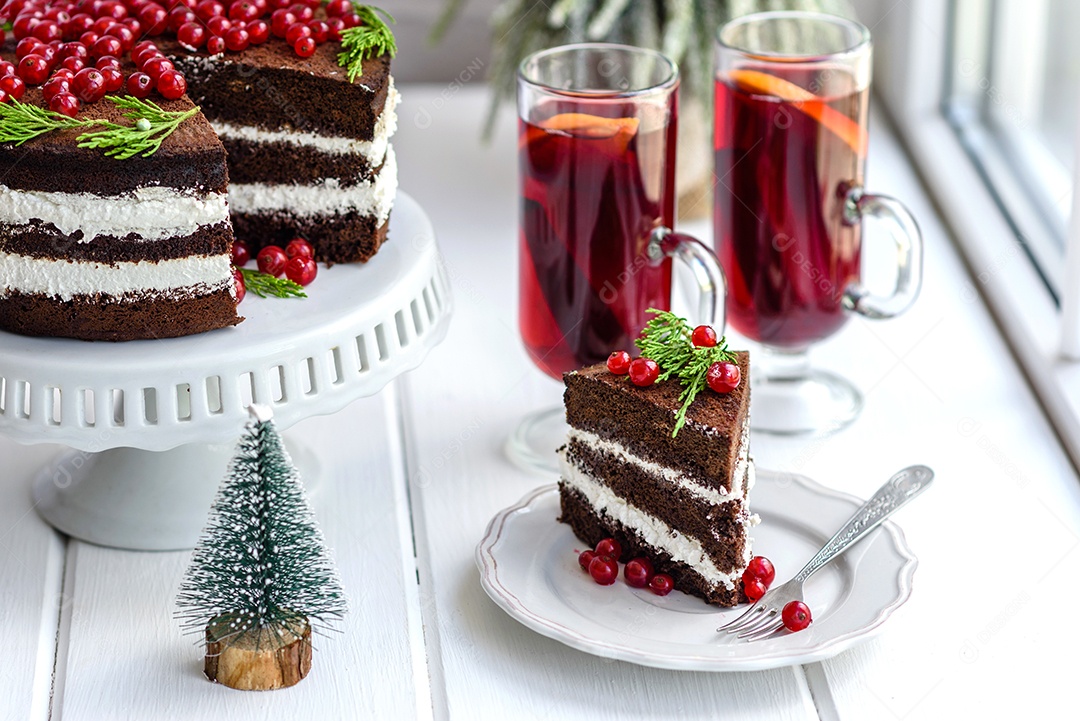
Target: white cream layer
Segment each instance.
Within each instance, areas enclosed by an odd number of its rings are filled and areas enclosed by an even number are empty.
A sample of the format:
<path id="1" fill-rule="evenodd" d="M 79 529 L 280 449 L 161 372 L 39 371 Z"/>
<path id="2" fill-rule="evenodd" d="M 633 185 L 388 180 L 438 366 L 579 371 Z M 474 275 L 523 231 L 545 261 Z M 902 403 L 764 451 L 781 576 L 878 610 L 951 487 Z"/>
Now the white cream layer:
<path id="1" fill-rule="evenodd" d="M 0 224 L 20 226 L 36 219 L 54 226 L 68 237 L 80 229 L 84 233 L 80 242 L 89 242 L 98 236 L 113 236 L 122 238 L 134 233 L 146 240 L 153 241 L 192 234 L 201 226 L 228 221 L 229 213 L 226 195 L 219 193 L 198 194 L 160 186 L 140 188 L 130 193 L 114 196 L 101 196 L 88 193 L 69 193 L 17 190 L 0 184 Z"/>
<path id="2" fill-rule="evenodd" d="M 152 293 L 168 295 L 193 287 L 202 286 L 216 289 L 232 281 L 229 255 L 195 256 L 159 261 L 120 262 L 113 265 L 96 262 L 77 262 L 66 260 L 45 259 L 0 252 L 0 298 L 16 291 L 26 294 L 41 294 L 67 301 L 78 295 L 91 295 L 121 296 L 127 293 Z"/>
<path id="3" fill-rule="evenodd" d="M 604 439 L 591 432 L 571 427 L 568 436 L 569 440 L 575 440 L 587 447 L 613 456 L 621 461 L 637 467 L 646 474 L 659 477 L 676 486 L 709 503 L 718 504 L 742 498 L 744 494 L 741 487 L 730 490 L 719 490 L 701 483 L 677 469 L 661 465 L 643 458 L 633 453 L 621 443 Z M 736 464 L 733 474 L 733 479 L 742 480 L 751 467 L 749 460 L 749 423 L 747 419 L 742 426 Z"/>
<path id="4" fill-rule="evenodd" d="M 276 211 L 287 211 L 297 215 L 324 215 L 343 214 L 354 210 L 365 216 L 375 216 L 380 226 L 389 216 L 397 188 L 397 166 L 393 147 L 389 146 L 381 170 L 372 181 L 343 187 L 338 179 L 328 178 L 314 184 L 304 185 L 230 184 L 229 189 L 229 202 L 233 212 L 254 214 Z"/>
<path id="5" fill-rule="evenodd" d="M 285 143 L 297 146 L 305 146 L 329 154 L 360 154 L 374 167 L 380 166 L 386 154 L 390 137 L 397 131 L 397 108 L 401 98 L 391 77 L 383 111 L 377 119 L 372 140 L 356 140 L 351 138 L 330 136 L 307 132 L 286 130 L 269 131 L 251 126 L 234 124 L 221 121 L 212 121 L 212 126 L 220 137 L 258 143 Z"/>
<path id="6" fill-rule="evenodd" d="M 670 555 L 674 561 L 686 563 L 710 583 L 732 589 L 741 572 L 730 574 L 721 572 L 709 556 L 700 542 L 681 533 L 659 519 L 637 508 L 570 462 L 565 447 L 560 452 L 560 462 L 563 481 L 583 495 L 591 507 L 639 534 L 647 544 Z"/>

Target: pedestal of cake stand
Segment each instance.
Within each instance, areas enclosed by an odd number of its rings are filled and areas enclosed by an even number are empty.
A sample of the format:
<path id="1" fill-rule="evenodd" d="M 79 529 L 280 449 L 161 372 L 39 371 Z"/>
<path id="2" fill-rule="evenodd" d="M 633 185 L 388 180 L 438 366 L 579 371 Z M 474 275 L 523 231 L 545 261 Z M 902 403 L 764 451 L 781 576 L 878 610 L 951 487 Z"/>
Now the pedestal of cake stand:
<path id="1" fill-rule="evenodd" d="M 235 327 L 189 337 L 113 344 L 0 334 L 0 433 L 20 443 L 63 443 L 73 448 L 40 472 L 34 494 L 41 514 L 58 529 L 96 544 L 143 550 L 193 547 L 253 401 L 270 406 L 281 431 L 310 416 L 334 413 L 360 397 L 375 394 L 397 375 L 417 367 L 445 336 L 453 305 L 431 223 L 420 206 L 405 193 L 398 194 L 386 244 L 368 264 L 322 267 L 305 300 L 262 298 L 249 294 L 239 309 L 247 320 Z M 289 447 L 308 482 L 314 479 L 313 456 L 294 444 Z"/>

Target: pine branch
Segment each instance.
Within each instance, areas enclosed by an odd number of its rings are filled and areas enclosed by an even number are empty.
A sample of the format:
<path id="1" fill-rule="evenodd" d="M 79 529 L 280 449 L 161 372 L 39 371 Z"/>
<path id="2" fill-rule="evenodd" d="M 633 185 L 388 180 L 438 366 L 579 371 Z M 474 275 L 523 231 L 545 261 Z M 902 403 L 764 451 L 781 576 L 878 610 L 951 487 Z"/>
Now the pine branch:
<path id="1" fill-rule="evenodd" d="M 14 143 L 19 146 L 27 141 L 52 131 L 77 128 L 103 123 L 104 121 L 91 119 L 80 120 L 30 104 L 25 104 L 11 98 L 7 103 L 0 103 L 0 143 Z"/>
<path id="2" fill-rule="evenodd" d="M 186 111 L 165 111 L 154 102 L 129 96 L 111 96 L 107 98 L 119 107 L 128 111 L 124 116 L 135 121 L 133 125 L 121 125 L 104 121 L 96 121 L 103 129 L 84 133 L 78 137 L 78 148 L 104 148 L 106 156 L 124 160 L 140 154 L 145 158 L 153 154 L 160 148 L 163 141 L 184 122 L 199 113 L 200 107 L 195 107 Z"/>
<path id="3" fill-rule="evenodd" d="M 241 268 L 240 270 L 243 276 L 246 290 L 264 298 L 270 296 L 281 298 L 295 297 L 300 298 L 308 298 L 301 285 L 287 278 L 279 278 L 255 269 Z"/>
<path id="4" fill-rule="evenodd" d="M 657 382 L 675 377 L 683 387 L 678 399 L 683 403 L 676 413 L 676 421 L 672 437 L 685 425 L 687 411 L 698 395 L 707 386 L 707 373 L 710 366 L 718 362 L 733 362 L 736 357 L 728 348 L 724 337 L 714 347 L 697 347 L 692 342 L 692 329 L 686 320 L 670 312 L 652 308 L 647 311 L 655 316 L 648 322 L 635 343 L 641 351 L 641 355 L 656 361 L 661 370 Z"/>
<path id="5" fill-rule="evenodd" d="M 350 83 L 363 74 L 363 63 L 366 59 L 387 54 L 392 58 L 396 55 L 397 50 L 396 41 L 392 32 L 387 24 L 379 15 L 383 15 L 391 24 L 396 22 L 392 15 L 383 9 L 372 6 L 354 4 L 356 11 L 362 21 L 360 25 L 341 31 L 341 51 L 338 56 L 338 64 L 346 69 Z"/>

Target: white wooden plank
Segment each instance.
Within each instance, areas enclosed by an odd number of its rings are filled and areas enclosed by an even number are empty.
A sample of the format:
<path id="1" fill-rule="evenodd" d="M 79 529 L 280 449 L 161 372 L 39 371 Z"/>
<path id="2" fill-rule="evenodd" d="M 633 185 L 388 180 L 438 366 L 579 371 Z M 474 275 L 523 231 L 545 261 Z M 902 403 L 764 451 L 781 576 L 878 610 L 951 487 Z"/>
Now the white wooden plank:
<path id="1" fill-rule="evenodd" d="M 20 446 L 0 436 L 0 579 L 0 626 L 3 630 L 11 661 L 0 665 L 0 719 L 29 719 L 36 721 L 48 718 L 59 609 L 67 601 L 61 590 L 64 559 L 64 544 L 62 538 L 40 519 L 32 507 L 31 482 L 36 473 L 58 450 L 55 446 Z"/>
<path id="2" fill-rule="evenodd" d="M 386 410 L 386 397 L 365 398 L 334 416 L 308 419 L 289 433 L 316 449 L 323 469 L 312 498 L 313 507 L 336 558 L 351 608 L 337 635 L 317 639 L 310 676 L 293 688 L 266 693 L 244 693 L 208 682 L 202 675 L 202 652 L 191 637 L 182 636 L 173 615 L 175 595 L 190 553 L 126 553 L 78 543 L 78 563 L 71 592 L 74 596 L 63 703 L 64 721 L 141 718 L 170 719 L 205 718 L 411 718 L 417 715 L 417 681 L 427 677 L 421 661 L 412 650 L 423 632 L 407 605 L 418 606 L 410 529 L 399 509 L 405 504 L 400 452 L 391 437 L 398 430 Z"/>
<path id="3" fill-rule="evenodd" d="M 482 592 L 472 553 L 492 515 L 549 479 L 517 471 L 503 456 L 501 446 L 508 432 L 526 411 L 561 402 L 561 385 L 547 378 L 528 361 L 518 337 L 516 317 L 516 172 L 512 118 L 506 115 L 494 144 L 486 148 L 479 142 L 479 123 L 487 98 L 482 88 L 409 87 L 405 89 L 397 141 L 402 183 L 426 207 L 436 226 L 454 291 L 456 312 L 449 338 L 420 369 L 405 380 L 405 416 L 419 560 L 433 677 L 444 681 L 444 697 L 435 699 L 437 716 L 456 719 L 543 718 L 577 719 L 638 718 L 816 718 L 812 700 L 798 668 L 747 674 L 676 673 L 601 660 L 535 634 L 509 618 Z M 453 182 L 462 168 L 468 168 L 467 182 Z"/>

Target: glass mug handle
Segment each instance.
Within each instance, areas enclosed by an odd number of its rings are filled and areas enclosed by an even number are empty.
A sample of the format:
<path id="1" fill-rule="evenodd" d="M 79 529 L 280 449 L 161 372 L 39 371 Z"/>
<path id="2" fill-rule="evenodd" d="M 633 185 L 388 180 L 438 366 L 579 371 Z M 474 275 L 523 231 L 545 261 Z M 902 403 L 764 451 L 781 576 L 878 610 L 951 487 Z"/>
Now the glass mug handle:
<path id="1" fill-rule="evenodd" d="M 723 336 L 726 328 L 725 306 L 727 289 L 725 276 L 718 259 L 713 251 L 698 239 L 686 234 L 673 232 L 664 226 L 653 229 L 646 252 L 652 265 L 657 265 L 668 257 L 680 260 L 690 268 L 698 284 L 700 295 L 698 315 L 693 324 L 707 324 L 712 326 L 719 336 Z"/>
<path id="2" fill-rule="evenodd" d="M 889 297 L 883 297 L 872 294 L 860 284 L 851 284 L 844 292 L 843 305 L 847 309 L 873 319 L 886 319 L 899 315 L 908 309 L 918 297 L 922 281 L 923 239 L 915 219 L 903 204 L 892 197 L 865 192 L 861 187 L 854 187 L 846 192 L 844 207 L 844 222 L 850 225 L 860 224 L 867 217 L 879 219 L 885 222 L 896 245 L 897 277 L 895 289 Z"/>

